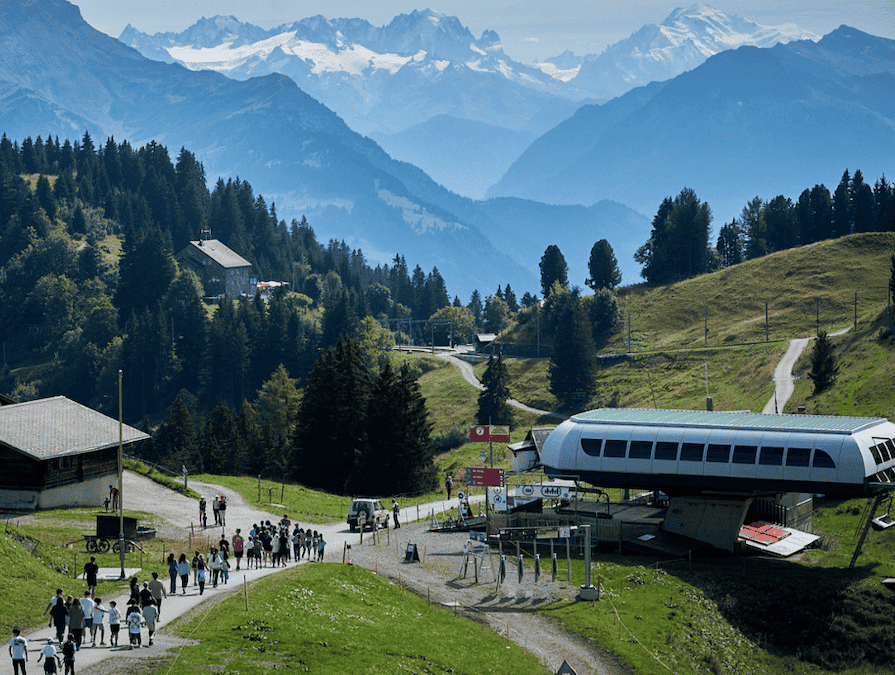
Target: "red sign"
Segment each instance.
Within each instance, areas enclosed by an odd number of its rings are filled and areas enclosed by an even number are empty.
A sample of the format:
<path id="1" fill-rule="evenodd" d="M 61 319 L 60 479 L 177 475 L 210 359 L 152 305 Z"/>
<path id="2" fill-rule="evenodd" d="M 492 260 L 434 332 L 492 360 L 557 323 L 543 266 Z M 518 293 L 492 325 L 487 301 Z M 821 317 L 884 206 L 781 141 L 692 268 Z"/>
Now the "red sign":
<path id="1" fill-rule="evenodd" d="M 503 469 L 498 469 L 482 467 L 470 467 L 466 469 L 467 485 L 490 487 L 503 487 L 505 484 L 505 473 Z"/>
<path id="2" fill-rule="evenodd" d="M 470 442 L 487 442 L 490 438 L 490 426 L 470 426 Z"/>
<path id="3" fill-rule="evenodd" d="M 499 426 L 479 425 L 470 427 L 470 442 L 509 442 L 510 438 L 509 427 L 505 426 Z"/>

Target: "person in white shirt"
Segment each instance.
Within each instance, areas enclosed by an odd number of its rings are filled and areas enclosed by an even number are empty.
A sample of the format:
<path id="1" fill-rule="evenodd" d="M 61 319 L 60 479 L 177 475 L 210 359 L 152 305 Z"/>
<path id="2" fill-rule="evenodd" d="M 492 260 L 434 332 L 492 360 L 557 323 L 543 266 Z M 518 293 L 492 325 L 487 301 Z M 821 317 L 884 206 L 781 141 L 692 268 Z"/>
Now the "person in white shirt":
<path id="1" fill-rule="evenodd" d="M 110 627 L 110 646 L 114 647 L 118 645 L 118 639 L 120 628 L 120 624 L 121 616 L 120 612 L 117 608 L 117 604 L 114 600 L 110 602 L 110 607 L 108 611 Z"/>
<path id="2" fill-rule="evenodd" d="M 135 644 L 137 647 L 142 646 L 141 633 L 141 626 L 144 617 L 138 605 L 134 604 L 129 607 L 126 619 L 129 634 L 130 648 L 133 649 Z"/>
<path id="3" fill-rule="evenodd" d="M 42 648 L 38 660 L 38 664 L 44 659 L 44 672 L 49 674 L 52 673 L 57 673 L 57 665 L 61 665 L 57 652 L 53 644 L 53 638 L 47 638 L 46 643 Z"/>
<path id="4" fill-rule="evenodd" d="M 93 621 L 91 629 L 91 634 L 92 646 L 96 647 L 96 642 L 95 642 L 97 631 L 99 631 L 101 641 L 99 646 L 105 646 L 104 637 L 104 618 L 107 611 L 102 605 L 102 598 L 96 598 L 94 607 L 92 613 L 92 617 Z"/>
<path id="5" fill-rule="evenodd" d="M 27 646 L 27 640 L 19 634 L 21 631 L 19 627 L 12 628 L 13 637 L 9 643 L 9 652 L 13 663 L 14 675 L 18 675 L 20 669 L 22 675 L 26 675 L 26 664 L 28 659 Z"/>
<path id="6" fill-rule="evenodd" d="M 156 621 L 158 617 L 158 607 L 153 603 L 148 604 L 143 608 L 142 612 L 148 632 L 148 643 L 150 646 L 154 644 L 154 634 L 156 627 Z"/>
<path id="7" fill-rule="evenodd" d="M 86 638 L 93 635 L 93 610 L 95 606 L 95 602 L 92 598 L 89 591 L 85 591 L 84 597 L 80 600 L 84 615 L 84 640 L 86 643 Z"/>
<path id="8" fill-rule="evenodd" d="M 48 674 L 53 673 L 57 673 L 57 665 L 61 665 L 57 652 L 53 644 L 53 638 L 47 638 L 47 643 L 42 647 L 38 661 L 39 664 L 44 658 L 44 672 Z"/>

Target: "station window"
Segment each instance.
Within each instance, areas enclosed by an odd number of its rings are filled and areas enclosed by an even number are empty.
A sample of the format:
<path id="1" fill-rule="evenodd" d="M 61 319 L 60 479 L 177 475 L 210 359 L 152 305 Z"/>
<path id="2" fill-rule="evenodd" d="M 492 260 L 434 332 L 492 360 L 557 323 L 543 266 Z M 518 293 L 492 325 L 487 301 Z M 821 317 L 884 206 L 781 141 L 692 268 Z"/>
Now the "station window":
<path id="1" fill-rule="evenodd" d="M 886 445 L 889 450 L 891 458 L 895 458 L 895 440 L 891 439 L 887 439 L 886 441 Z"/>
<path id="2" fill-rule="evenodd" d="M 731 445 L 709 444 L 706 459 L 707 462 L 720 463 L 728 463 L 730 460 Z"/>
<path id="3" fill-rule="evenodd" d="M 615 439 L 607 439 L 605 442 L 604 453 L 604 457 L 621 458 L 625 457 L 627 446 L 627 441 Z"/>
<path id="4" fill-rule="evenodd" d="M 781 466 L 783 458 L 783 447 L 769 447 L 762 447 L 759 456 L 759 465 L 777 466 Z"/>
<path id="5" fill-rule="evenodd" d="M 704 445 L 696 443 L 682 443 L 680 460 L 684 461 L 703 462 L 703 457 Z"/>
<path id="6" fill-rule="evenodd" d="M 795 467 L 809 467 L 810 449 L 800 448 L 789 448 L 786 457 L 786 466 Z"/>
<path id="7" fill-rule="evenodd" d="M 881 441 L 878 445 L 883 461 L 886 462 L 893 459 L 893 455 L 890 451 L 885 441 Z"/>
<path id="8" fill-rule="evenodd" d="M 675 461 L 677 458 L 678 443 L 674 442 L 666 442 L 660 441 L 656 443 L 655 452 L 655 460 Z"/>
<path id="9" fill-rule="evenodd" d="M 589 456 L 598 457 L 600 456 L 602 444 L 602 439 L 581 438 L 580 441 L 581 447 L 584 453 Z"/>
<path id="10" fill-rule="evenodd" d="M 812 466 L 818 468 L 830 468 L 835 469 L 836 467 L 834 462 L 829 454 L 822 450 L 816 449 L 814 452 Z"/>
<path id="11" fill-rule="evenodd" d="M 880 449 L 879 445 L 874 445 L 869 448 L 872 455 L 875 463 L 879 465 L 884 462 Z"/>
<path id="12" fill-rule="evenodd" d="M 650 459 L 652 454 L 652 448 L 653 444 L 652 441 L 636 440 L 632 440 L 630 446 L 628 457 L 631 459 Z"/>
<path id="13" fill-rule="evenodd" d="M 732 462 L 738 464 L 755 464 L 757 452 L 757 446 L 735 446 L 734 448 Z"/>

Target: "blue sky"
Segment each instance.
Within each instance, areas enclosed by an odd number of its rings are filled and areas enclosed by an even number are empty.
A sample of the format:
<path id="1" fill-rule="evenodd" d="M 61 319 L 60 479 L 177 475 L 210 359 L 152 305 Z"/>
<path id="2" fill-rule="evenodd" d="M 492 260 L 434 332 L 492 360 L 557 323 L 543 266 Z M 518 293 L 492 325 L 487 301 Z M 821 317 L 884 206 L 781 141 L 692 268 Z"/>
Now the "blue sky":
<path id="1" fill-rule="evenodd" d="M 97 29 L 117 37 L 128 23 L 144 32 L 181 31 L 203 16 L 232 15 L 244 22 L 268 27 L 320 14 L 328 18 L 344 17 L 365 19 L 376 25 L 384 25 L 398 14 L 429 8 L 456 17 L 478 37 L 488 28 L 499 33 L 505 52 L 516 61 L 530 62 L 559 54 L 568 48 L 578 54 L 601 52 L 605 47 L 626 37 L 645 24 L 662 22 L 675 8 L 693 4 L 677 0 L 485 0 L 271 0 L 143 0 L 134 3 L 117 0 L 76 0 L 84 18 Z M 822 36 L 843 23 L 879 36 L 895 39 L 895 0 L 754 0 L 750 1 L 717 0 L 706 3 L 725 13 L 738 15 L 764 25 L 791 23 Z"/>

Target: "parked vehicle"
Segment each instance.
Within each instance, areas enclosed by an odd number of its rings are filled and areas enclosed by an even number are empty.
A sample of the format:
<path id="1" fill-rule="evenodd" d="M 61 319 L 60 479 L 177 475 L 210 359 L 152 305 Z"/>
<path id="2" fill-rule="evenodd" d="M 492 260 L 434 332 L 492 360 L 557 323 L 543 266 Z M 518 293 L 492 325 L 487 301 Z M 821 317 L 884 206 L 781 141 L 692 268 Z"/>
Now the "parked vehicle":
<path id="1" fill-rule="evenodd" d="M 359 497 L 352 500 L 346 520 L 352 533 L 358 528 L 361 521 L 363 520 L 365 528 L 372 530 L 379 527 L 386 528 L 389 526 L 390 514 L 388 510 L 384 509 L 380 499 L 374 498 Z"/>

